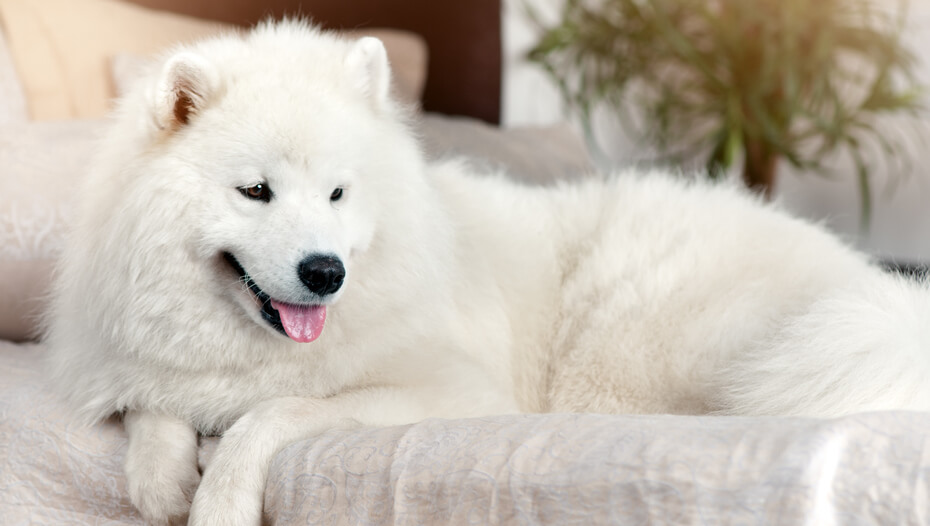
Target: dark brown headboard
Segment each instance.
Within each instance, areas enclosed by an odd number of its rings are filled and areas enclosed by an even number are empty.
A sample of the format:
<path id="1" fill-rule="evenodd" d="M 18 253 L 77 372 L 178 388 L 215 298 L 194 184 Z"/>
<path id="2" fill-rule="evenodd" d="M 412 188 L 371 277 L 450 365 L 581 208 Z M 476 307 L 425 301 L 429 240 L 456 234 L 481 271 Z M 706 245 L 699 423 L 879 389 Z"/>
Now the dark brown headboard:
<path id="1" fill-rule="evenodd" d="M 501 0 L 203 0 L 129 0 L 136 4 L 241 25 L 249 25 L 267 16 L 279 17 L 285 14 L 305 14 L 326 27 L 342 29 L 369 27 L 389 27 L 409 30 L 423 36 L 429 47 L 429 70 L 425 88 L 423 104 L 425 110 L 455 115 L 472 116 L 495 124 L 499 123 L 501 90 Z"/>

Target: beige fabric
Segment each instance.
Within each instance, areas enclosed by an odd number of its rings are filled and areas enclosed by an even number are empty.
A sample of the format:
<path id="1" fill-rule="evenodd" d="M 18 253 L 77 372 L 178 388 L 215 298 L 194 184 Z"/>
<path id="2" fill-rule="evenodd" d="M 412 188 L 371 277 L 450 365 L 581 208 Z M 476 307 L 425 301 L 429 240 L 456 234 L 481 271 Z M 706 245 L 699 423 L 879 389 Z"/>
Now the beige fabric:
<path id="1" fill-rule="evenodd" d="M 10 50 L 26 93 L 30 116 L 37 120 L 103 117 L 117 91 L 111 78 L 110 63 L 114 56 L 125 53 L 141 56 L 150 56 L 179 42 L 189 41 L 230 29 L 227 25 L 145 8 L 112 0 L 0 0 L 0 16 L 7 33 Z M 383 39 L 395 72 L 398 95 L 408 102 L 418 102 L 425 81 L 427 54 L 425 40 L 410 33 L 392 30 L 373 30 L 364 32 Z"/>

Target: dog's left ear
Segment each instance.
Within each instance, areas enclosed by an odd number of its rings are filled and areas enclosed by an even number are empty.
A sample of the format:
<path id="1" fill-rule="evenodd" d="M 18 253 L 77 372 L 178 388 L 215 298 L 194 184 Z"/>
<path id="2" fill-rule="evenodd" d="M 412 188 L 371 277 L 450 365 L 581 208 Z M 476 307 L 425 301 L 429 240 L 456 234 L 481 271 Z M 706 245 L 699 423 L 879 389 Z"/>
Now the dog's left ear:
<path id="1" fill-rule="evenodd" d="M 387 104 L 390 96 L 391 72 L 385 48 L 382 42 L 374 37 L 362 37 L 354 43 L 345 60 L 345 64 L 356 85 L 371 101 L 375 110 L 382 110 Z"/>
<path id="2" fill-rule="evenodd" d="M 168 59 L 164 66 L 152 97 L 155 123 L 161 130 L 174 131 L 188 124 L 192 118 L 212 100 L 219 90 L 220 81 L 218 73 L 212 64 L 198 54 L 187 52 L 181 52 Z"/>

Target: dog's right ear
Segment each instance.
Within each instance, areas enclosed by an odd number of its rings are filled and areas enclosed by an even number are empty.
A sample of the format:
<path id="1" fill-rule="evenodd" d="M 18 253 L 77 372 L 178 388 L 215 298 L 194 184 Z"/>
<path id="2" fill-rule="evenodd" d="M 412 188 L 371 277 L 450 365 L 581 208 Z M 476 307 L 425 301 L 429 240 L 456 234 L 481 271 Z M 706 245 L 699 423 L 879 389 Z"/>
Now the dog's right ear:
<path id="1" fill-rule="evenodd" d="M 346 65 L 355 82 L 356 88 L 369 99 L 376 110 L 382 110 L 388 103 L 391 84 L 391 71 L 383 42 L 374 37 L 367 36 L 361 38 L 353 44 L 345 60 Z"/>
<path id="2" fill-rule="evenodd" d="M 164 64 L 152 98 L 155 124 L 158 128 L 167 131 L 174 131 L 184 126 L 215 97 L 220 87 L 219 75 L 211 63 L 199 55 L 189 52 L 180 52 L 172 57 Z"/>

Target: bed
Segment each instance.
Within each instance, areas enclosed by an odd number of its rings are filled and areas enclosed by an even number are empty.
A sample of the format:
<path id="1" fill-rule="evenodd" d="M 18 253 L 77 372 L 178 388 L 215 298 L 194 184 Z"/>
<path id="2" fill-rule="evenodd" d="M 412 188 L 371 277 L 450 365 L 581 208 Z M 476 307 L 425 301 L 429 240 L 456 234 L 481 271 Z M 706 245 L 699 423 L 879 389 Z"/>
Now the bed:
<path id="1" fill-rule="evenodd" d="M 265 16 L 300 12 L 333 29 L 383 35 L 398 79 L 396 91 L 419 108 L 416 124 L 429 156 L 467 155 L 476 163 L 503 167 L 529 184 L 544 184 L 589 173 L 591 164 L 581 140 L 566 126 L 499 130 L 501 71 L 501 5 L 498 1 L 440 2 L 433 0 L 198 1 L 164 0 L 0 0 L 0 182 L 5 191 L 0 198 L 0 521 L 4 524 L 142 524 L 142 520 L 129 503 L 122 468 L 126 438 L 116 417 L 90 428 L 73 422 L 64 403 L 51 394 L 41 375 L 42 345 L 35 342 L 36 319 L 68 214 L 70 192 L 91 154 L 111 97 L 119 92 L 144 54 L 171 38 L 189 38 L 217 30 L 217 24 L 247 25 Z M 930 414 L 889 412 L 855 415 L 837 420 L 581 414 L 497 416 L 466 420 L 429 420 L 406 426 L 332 431 L 286 448 L 274 459 L 265 493 L 265 515 L 269 524 L 864 524 L 930 524 Z M 207 459 L 216 439 L 204 438 L 200 447 Z"/>

